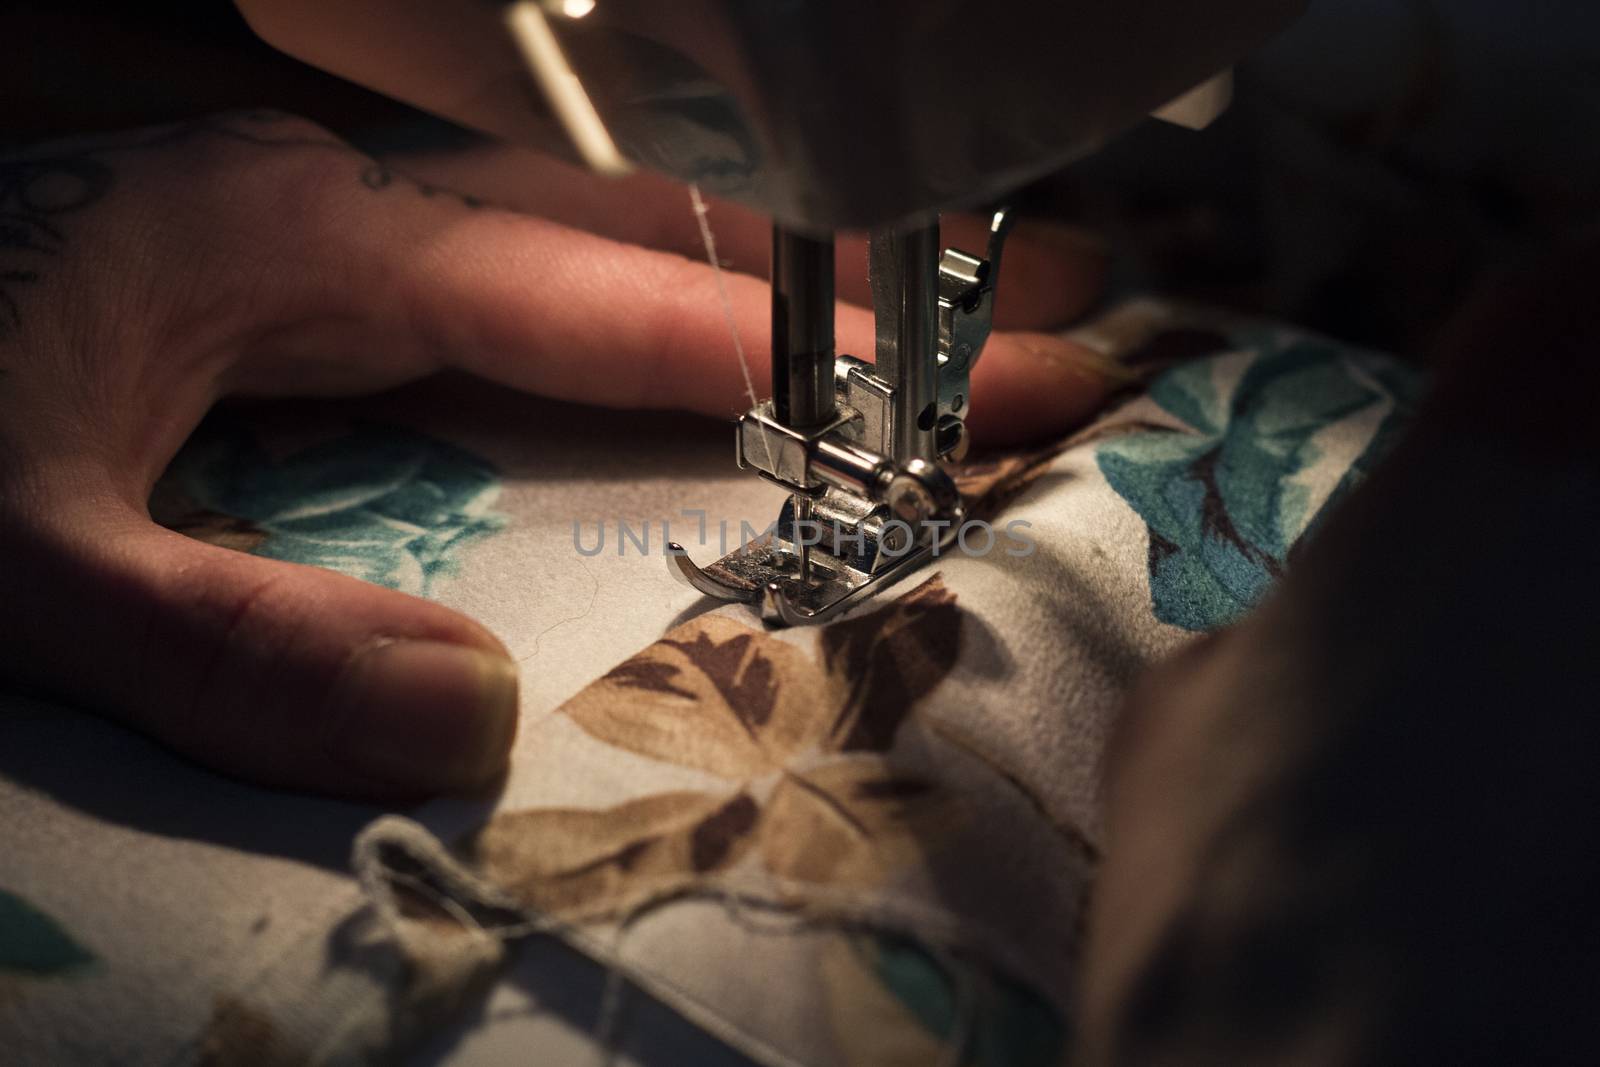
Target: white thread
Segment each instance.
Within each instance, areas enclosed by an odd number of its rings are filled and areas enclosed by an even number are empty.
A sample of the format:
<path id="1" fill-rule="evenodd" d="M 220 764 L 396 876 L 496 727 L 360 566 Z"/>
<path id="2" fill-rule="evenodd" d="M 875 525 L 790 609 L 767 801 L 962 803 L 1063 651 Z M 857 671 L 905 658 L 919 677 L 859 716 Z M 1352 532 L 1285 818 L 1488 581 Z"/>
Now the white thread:
<path id="1" fill-rule="evenodd" d="M 727 290 L 724 274 L 716 250 L 715 240 L 708 220 L 708 208 L 696 182 L 688 186 L 694 214 L 708 261 L 713 271 L 718 294 L 725 320 L 730 330 L 752 410 L 760 404 L 753 382 L 753 378 L 737 323 L 731 299 Z M 761 436 L 769 471 L 773 466 L 772 452 L 766 426 L 763 422 Z"/>
<path id="2" fill-rule="evenodd" d="M 709 224 L 708 209 L 697 184 L 691 183 L 688 187 L 693 209 L 708 261 L 713 270 L 719 297 L 725 319 L 730 329 L 735 350 L 739 360 L 748 396 L 752 407 L 759 403 L 750 369 L 716 249 L 714 236 Z"/>

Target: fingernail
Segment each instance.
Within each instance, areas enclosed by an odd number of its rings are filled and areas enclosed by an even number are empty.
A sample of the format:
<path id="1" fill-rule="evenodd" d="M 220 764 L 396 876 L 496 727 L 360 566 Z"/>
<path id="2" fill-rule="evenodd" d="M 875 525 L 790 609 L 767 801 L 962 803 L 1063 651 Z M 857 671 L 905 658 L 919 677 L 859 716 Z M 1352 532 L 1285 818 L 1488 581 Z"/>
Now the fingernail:
<path id="1" fill-rule="evenodd" d="M 516 666 L 506 657 L 456 644 L 417 640 L 396 640 L 373 645 L 357 653 L 344 670 L 329 698 L 330 754 L 357 776 L 420 791 L 468 789 L 485 784 L 503 769 L 515 729 L 518 711 Z"/>

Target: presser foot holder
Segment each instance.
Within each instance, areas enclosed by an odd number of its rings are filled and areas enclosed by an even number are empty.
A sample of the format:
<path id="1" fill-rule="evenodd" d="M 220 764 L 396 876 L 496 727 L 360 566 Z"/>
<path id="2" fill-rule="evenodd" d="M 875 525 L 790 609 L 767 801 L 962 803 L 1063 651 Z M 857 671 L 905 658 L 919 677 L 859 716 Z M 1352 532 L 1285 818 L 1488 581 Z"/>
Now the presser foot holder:
<path id="1" fill-rule="evenodd" d="M 780 627 L 820 624 L 837 617 L 913 572 L 935 555 L 935 543 L 916 544 L 897 554 L 886 548 L 882 521 L 869 522 L 831 546 L 819 545 L 811 547 L 807 580 L 801 580 L 800 550 L 793 537 L 793 503 L 786 503 L 775 530 L 766 532 L 705 569 L 696 564 L 682 545 L 674 541 L 667 546 L 668 567 L 674 576 L 710 598 L 752 605 L 766 625 Z M 848 551 L 854 545 L 864 545 L 862 552 Z M 895 531 L 891 526 L 887 538 L 892 541 Z"/>

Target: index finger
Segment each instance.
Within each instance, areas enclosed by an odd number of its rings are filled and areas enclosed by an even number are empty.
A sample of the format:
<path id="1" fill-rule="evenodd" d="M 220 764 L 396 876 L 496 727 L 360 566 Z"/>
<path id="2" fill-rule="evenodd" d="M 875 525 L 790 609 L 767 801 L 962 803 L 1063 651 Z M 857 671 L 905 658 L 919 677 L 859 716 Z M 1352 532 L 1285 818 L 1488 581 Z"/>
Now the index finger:
<path id="1" fill-rule="evenodd" d="M 400 164 L 409 174 L 469 192 L 510 208 L 563 223 L 604 237 L 700 259 L 706 255 L 687 189 L 662 176 L 643 172 L 619 179 L 601 178 L 586 170 L 531 151 L 498 145 L 486 145 L 462 151 L 406 157 Z M 1000 329 L 1044 330 L 1063 326 L 1081 316 L 1102 293 L 1107 267 L 1105 246 L 1084 231 L 1044 221 L 1023 219 L 1007 241 L 1003 278 L 995 300 L 995 324 Z M 760 277 L 766 276 L 770 245 L 771 220 L 750 209 L 727 201 L 711 200 L 708 216 L 723 265 Z M 867 273 L 867 238 L 861 233 L 839 233 L 836 242 L 838 296 L 861 307 L 872 305 Z M 952 212 L 941 217 L 942 244 L 976 254 L 985 251 L 988 219 L 975 214 Z"/>

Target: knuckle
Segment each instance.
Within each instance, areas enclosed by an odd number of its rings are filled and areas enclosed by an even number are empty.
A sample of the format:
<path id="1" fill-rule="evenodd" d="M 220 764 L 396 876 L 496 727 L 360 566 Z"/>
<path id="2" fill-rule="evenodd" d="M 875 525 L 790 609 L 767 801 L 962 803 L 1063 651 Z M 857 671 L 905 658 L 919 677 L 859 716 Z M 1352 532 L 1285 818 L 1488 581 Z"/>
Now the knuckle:
<path id="1" fill-rule="evenodd" d="M 173 259 L 186 264 L 189 275 L 206 279 L 206 289 L 234 314 L 260 315 L 287 294 L 301 291 L 301 282 L 322 276 L 339 261 L 330 255 L 329 238 L 345 228 L 363 174 L 373 165 L 371 160 L 314 123 L 289 116 L 264 119 L 254 113 L 246 118 L 233 117 L 207 121 L 205 135 L 195 138 L 183 166 L 183 187 L 165 192 L 166 211 L 178 215 L 165 230 L 176 243 Z"/>
<path id="2" fill-rule="evenodd" d="M 348 188 L 372 161 L 321 126 L 294 116 L 255 113 L 227 115 L 205 120 L 189 143 L 184 198 L 193 217 L 205 224 L 231 220 L 257 231 L 263 222 L 274 224 L 264 232 L 279 231 L 284 217 L 324 208 L 331 192 Z"/>
<path id="3" fill-rule="evenodd" d="M 288 144 L 260 153 L 241 166 L 238 176 L 260 201 L 277 206 L 316 202 L 330 189 L 347 187 L 359 170 L 362 156 L 337 142 L 308 142 Z"/>

